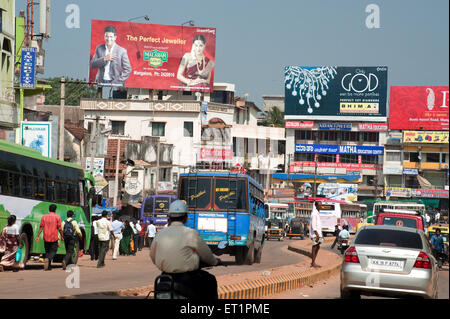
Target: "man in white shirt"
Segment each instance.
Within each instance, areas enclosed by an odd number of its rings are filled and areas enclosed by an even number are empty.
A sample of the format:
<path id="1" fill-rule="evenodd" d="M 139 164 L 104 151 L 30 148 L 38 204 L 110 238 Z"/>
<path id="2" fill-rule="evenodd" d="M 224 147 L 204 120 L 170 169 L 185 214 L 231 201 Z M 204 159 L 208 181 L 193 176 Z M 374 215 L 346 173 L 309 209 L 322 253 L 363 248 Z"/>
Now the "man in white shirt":
<path id="1" fill-rule="evenodd" d="M 156 228 L 153 223 L 153 221 L 150 221 L 150 225 L 147 228 L 146 235 L 147 233 L 148 242 L 148 246 L 151 247 L 154 237 L 155 239 L 156 233 Z"/>
<path id="2" fill-rule="evenodd" d="M 316 264 L 315 261 L 317 257 L 319 249 L 320 249 L 320 245 L 323 241 L 322 229 L 319 211 L 320 211 L 321 207 L 321 202 L 319 201 L 314 203 L 311 215 L 309 231 L 309 235 L 312 241 L 312 258 L 311 267 L 320 268 L 321 266 Z"/>
<path id="3" fill-rule="evenodd" d="M 102 214 L 102 218 L 101 219 L 97 221 L 98 236 L 99 250 L 99 256 L 97 266 L 97 268 L 101 268 L 105 266 L 104 260 L 107 252 L 110 239 L 110 235 L 114 236 L 113 229 L 113 228 L 110 222 L 106 219 L 108 212 L 103 210 Z"/>

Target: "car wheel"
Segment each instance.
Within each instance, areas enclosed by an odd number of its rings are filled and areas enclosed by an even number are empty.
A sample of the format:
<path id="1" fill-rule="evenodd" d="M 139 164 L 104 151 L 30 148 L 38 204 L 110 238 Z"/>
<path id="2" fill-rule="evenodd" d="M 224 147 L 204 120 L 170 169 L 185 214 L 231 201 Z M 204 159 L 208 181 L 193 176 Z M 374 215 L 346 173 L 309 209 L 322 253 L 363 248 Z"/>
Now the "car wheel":
<path id="1" fill-rule="evenodd" d="M 345 291 L 341 290 L 341 299 L 360 299 L 361 297 L 360 293 L 357 291 L 352 290 L 348 291 Z"/>

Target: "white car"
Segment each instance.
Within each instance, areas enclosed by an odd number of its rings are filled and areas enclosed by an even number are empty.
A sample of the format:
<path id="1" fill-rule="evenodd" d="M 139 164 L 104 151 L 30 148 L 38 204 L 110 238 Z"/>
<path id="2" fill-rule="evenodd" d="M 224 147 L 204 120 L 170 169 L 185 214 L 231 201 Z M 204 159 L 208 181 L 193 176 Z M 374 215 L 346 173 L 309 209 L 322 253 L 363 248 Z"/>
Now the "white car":
<path id="1" fill-rule="evenodd" d="M 376 226 L 363 226 L 359 231 L 349 247 L 345 252 L 340 274 L 341 284 L 340 283 L 341 298 L 360 298 L 360 295 L 377 295 L 395 297 L 415 296 L 425 298 L 437 298 L 438 284 L 438 268 L 429 243 L 423 231 L 411 228 L 403 227 L 375 225 Z"/>

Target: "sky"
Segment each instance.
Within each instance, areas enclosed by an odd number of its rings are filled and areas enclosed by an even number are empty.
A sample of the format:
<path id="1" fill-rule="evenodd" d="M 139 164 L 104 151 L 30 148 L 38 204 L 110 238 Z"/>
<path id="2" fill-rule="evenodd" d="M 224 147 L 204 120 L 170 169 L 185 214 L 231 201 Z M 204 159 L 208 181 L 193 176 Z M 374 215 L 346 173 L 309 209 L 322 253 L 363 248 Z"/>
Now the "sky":
<path id="1" fill-rule="evenodd" d="M 263 95 L 284 95 L 284 66 L 388 66 L 388 85 L 449 85 L 449 0 L 443 0 L 276 0 L 229 0 L 225 1 L 211 0 L 167 0 L 161 1 L 139 0 L 52 0 L 52 37 L 43 43 L 46 51 L 45 73 L 42 77 L 57 77 L 64 76 L 80 79 L 88 79 L 91 28 L 91 20 L 107 20 L 124 21 L 147 14 L 151 20 L 138 19 L 133 22 L 175 25 L 191 20 L 195 21 L 195 26 L 216 28 L 215 82 L 235 83 L 235 95 L 240 96 L 248 95 L 248 99 L 263 108 Z M 66 13 L 67 5 L 75 4 L 79 8 L 80 18 L 79 28 L 67 28 L 66 20 L 70 13 Z M 379 9 L 379 28 L 368 28 L 365 21 L 370 14 L 365 11 L 369 4 L 376 4 Z M 16 12 L 26 9 L 26 0 L 16 0 Z"/>

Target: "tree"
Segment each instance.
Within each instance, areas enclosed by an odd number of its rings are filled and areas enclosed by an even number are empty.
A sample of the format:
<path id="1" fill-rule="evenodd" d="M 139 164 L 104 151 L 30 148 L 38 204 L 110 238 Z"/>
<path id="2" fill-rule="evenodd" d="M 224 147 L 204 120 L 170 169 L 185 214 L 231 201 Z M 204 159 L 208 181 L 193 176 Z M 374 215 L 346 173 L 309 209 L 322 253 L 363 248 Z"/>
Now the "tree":
<path id="1" fill-rule="evenodd" d="M 268 126 L 280 127 L 284 127 L 284 115 L 278 107 L 274 106 L 272 109 L 270 109 L 266 117 L 266 122 Z"/>
<path id="2" fill-rule="evenodd" d="M 81 80 L 73 79 L 66 79 L 65 90 L 65 105 L 80 106 L 80 98 L 95 98 L 97 95 L 97 88 L 90 86 L 85 82 Z M 53 78 L 45 79 L 52 88 L 44 92 L 45 98 L 45 105 L 59 105 L 60 103 L 61 84 L 60 81 L 61 77 L 57 77 Z"/>

